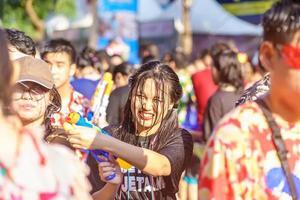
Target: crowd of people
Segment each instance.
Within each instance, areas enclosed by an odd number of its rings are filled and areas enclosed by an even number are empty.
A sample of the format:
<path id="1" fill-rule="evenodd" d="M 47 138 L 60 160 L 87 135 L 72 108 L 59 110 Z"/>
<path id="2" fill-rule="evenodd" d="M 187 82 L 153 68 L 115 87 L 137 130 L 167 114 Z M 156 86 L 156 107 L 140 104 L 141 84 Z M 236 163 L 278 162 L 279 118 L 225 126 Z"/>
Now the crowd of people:
<path id="1" fill-rule="evenodd" d="M 253 60 L 246 52 L 240 52 L 234 44 L 225 42 L 217 42 L 212 46 L 192 56 L 184 54 L 180 47 L 162 55 L 157 45 L 147 44 L 141 48 L 140 56 L 141 64 L 135 65 L 126 62 L 126 57 L 113 39 L 107 49 L 97 50 L 86 46 L 80 51 L 70 41 L 61 38 L 44 41 L 38 46 L 27 34 L 19 30 L 6 28 L 0 29 L 0 170 L 0 199 L 42 199 L 93 199 L 97 200 L 116 199 L 149 199 L 153 200 L 174 199 L 186 200 L 205 199 L 300 199 L 300 176 L 299 172 L 300 154 L 300 109 L 298 105 L 300 101 L 300 3 L 293 0 L 279 0 L 262 17 L 263 39 Z M 84 122 L 69 124 L 72 113 L 77 113 Z"/>

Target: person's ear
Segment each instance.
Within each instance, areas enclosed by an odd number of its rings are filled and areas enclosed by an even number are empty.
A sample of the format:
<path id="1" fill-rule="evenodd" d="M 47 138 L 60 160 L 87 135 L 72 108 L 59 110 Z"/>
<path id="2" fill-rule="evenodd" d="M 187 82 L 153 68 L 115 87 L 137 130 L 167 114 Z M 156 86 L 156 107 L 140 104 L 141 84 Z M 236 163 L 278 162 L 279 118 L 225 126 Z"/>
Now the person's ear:
<path id="1" fill-rule="evenodd" d="M 276 50 L 274 46 L 271 42 L 267 41 L 265 41 L 260 45 L 259 58 L 263 67 L 268 71 L 272 71 L 274 66 L 273 63 L 274 63 L 273 61 L 276 55 L 277 56 L 278 56 L 278 52 Z"/>
<path id="2" fill-rule="evenodd" d="M 74 76 L 74 75 L 76 71 L 76 65 L 74 62 L 72 65 L 71 63 L 70 70 L 69 76 L 71 77 Z"/>

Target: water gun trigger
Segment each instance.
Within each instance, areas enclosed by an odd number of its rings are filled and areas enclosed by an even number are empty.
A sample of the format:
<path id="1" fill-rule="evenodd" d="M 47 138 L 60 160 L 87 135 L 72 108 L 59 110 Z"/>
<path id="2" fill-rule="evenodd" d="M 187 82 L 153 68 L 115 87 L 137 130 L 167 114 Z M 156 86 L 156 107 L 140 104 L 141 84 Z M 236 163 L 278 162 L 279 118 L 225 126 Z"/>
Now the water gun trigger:
<path id="1" fill-rule="evenodd" d="M 109 157 L 109 153 L 104 151 L 98 150 L 94 150 L 96 151 L 91 151 L 91 154 L 96 161 L 99 162 L 99 163 L 105 161 L 103 160 L 97 155 L 101 155 L 107 158 Z M 110 180 L 114 179 L 116 175 L 115 173 L 114 173 L 106 177 L 104 178 L 109 181 Z"/>

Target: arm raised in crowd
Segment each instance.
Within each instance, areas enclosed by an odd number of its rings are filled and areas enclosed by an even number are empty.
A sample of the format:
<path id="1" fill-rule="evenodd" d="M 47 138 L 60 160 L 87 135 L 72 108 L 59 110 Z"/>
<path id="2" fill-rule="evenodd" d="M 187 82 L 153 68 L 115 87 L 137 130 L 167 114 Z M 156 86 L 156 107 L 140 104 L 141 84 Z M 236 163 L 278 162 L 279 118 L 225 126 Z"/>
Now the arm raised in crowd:
<path id="1" fill-rule="evenodd" d="M 95 149 L 101 149 L 109 152 L 116 156 L 121 158 L 127 161 L 134 166 L 148 174 L 155 176 L 168 176 L 171 172 L 171 165 L 169 159 L 165 156 L 159 153 L 143 148 L 128 144 L 112 137 L 101 134 L 98 134 L 97 130 L 84 127 L 77 127 L 74 129 L 69 131 L 69 135 L 70 139 L 69 140 L 72 145 L 76 148 Z"/>

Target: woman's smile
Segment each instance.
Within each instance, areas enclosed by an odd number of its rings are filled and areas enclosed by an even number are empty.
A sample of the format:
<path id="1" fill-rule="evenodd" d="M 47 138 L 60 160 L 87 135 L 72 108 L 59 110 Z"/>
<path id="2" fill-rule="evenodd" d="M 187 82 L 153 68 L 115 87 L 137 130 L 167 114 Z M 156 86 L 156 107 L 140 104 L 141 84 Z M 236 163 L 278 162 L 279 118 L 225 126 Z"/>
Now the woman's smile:
<path id="1" fill-rule="evenodd" d="M 138 112 L 140 118 L 145 121 L 152 120 L 154 116 L 154 114 L 153 113 L 141 110 Z"/>

